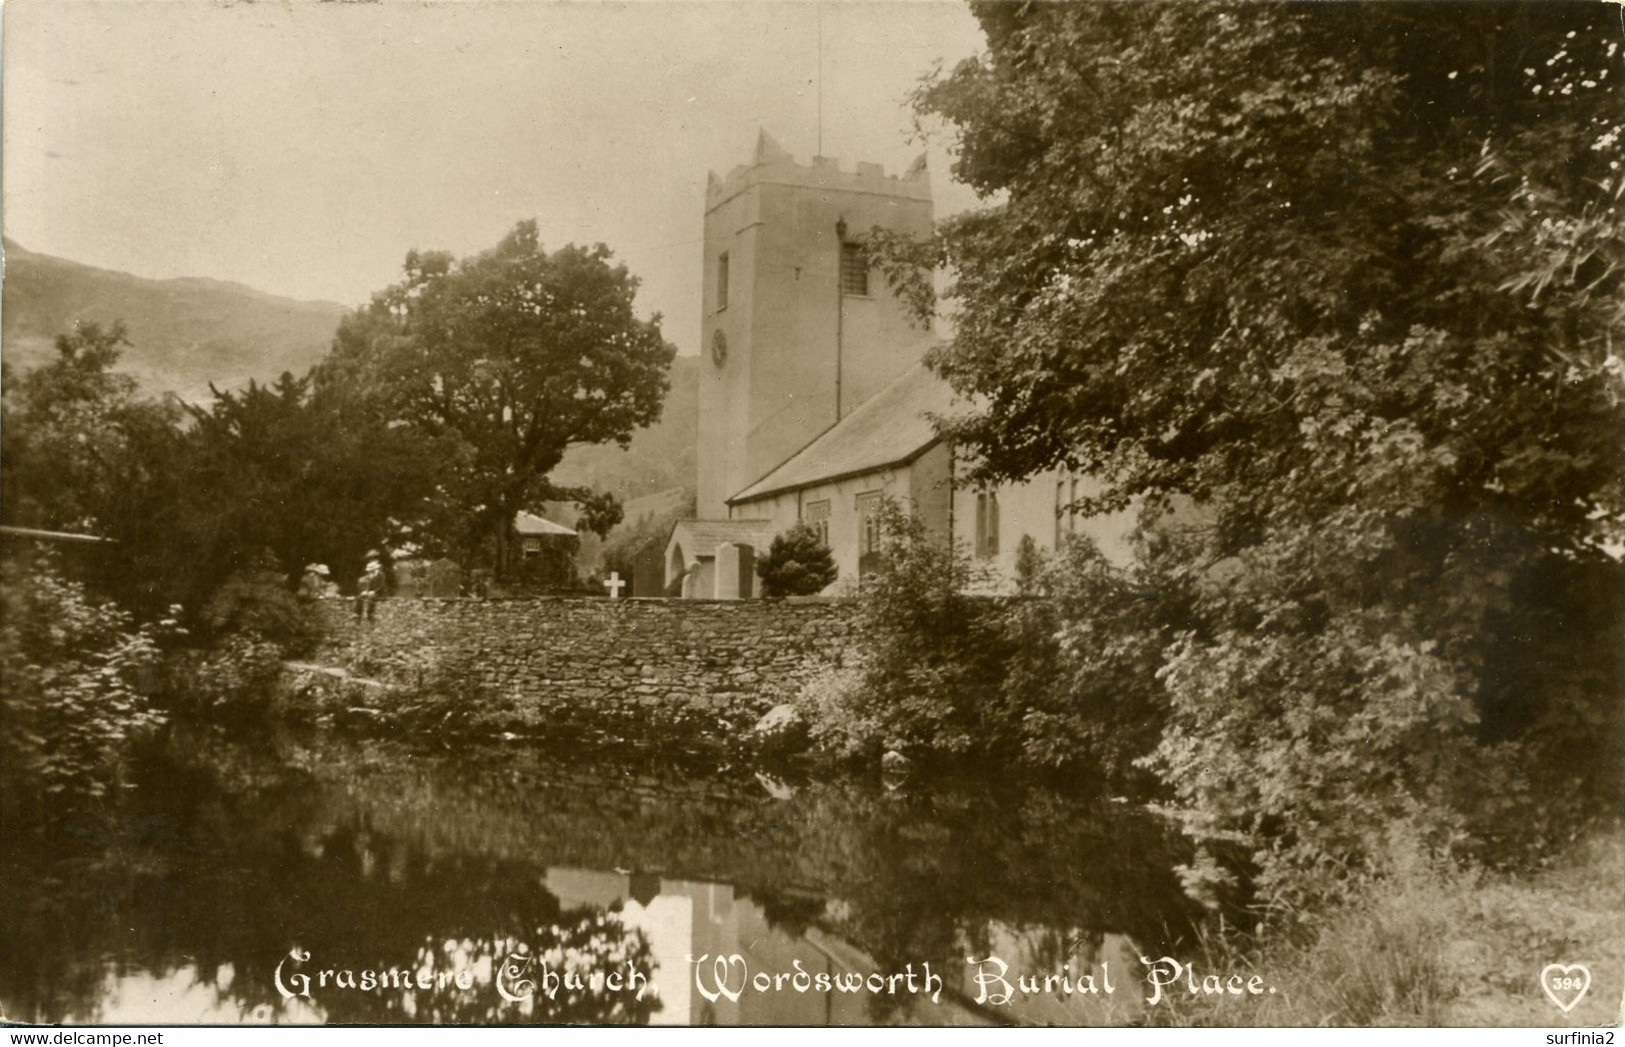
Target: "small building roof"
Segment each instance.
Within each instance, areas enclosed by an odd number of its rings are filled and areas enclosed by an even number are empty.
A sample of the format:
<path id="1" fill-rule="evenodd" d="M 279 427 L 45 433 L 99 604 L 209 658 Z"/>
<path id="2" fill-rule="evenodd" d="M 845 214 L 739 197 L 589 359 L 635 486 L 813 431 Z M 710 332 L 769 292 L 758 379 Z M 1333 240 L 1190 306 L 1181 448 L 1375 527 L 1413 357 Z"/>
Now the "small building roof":
<path id="1" fill-rule="evenodd" d="M 684 520 L 675 523 L 667 545 L 668 550 L 674 541 L 683 550 L 685 561 L 691 565 L 701 558 L 714 557 L 717 546 L 725 542 L 741 545 L 750 545 L 759 552 L 766 552 L 775 533 L 772 520 L 728 520 L 724 521 Z"/>
<path id="2" fill-rule="evenodd" d="M 522 536 L 548 535 L 569 536 L 578 535 L 575 530 L 522 510 L 516 513 L 514 520 L 514 531 Z"/>
<path id="3" fill-rule="evenodd" d="M 909 463 L 938 442 L 939 437 L 928 415 L 946 413 L 955 400 L 949 384 L 918 362 L 775 469 L 728 500 L 733 505 L 890 466 Z"/>
<path id="4" fill-rule="evenodd" d="M 101 536 L 78 533 L 73 533 L 14 526 L 0 526 L 0 535 L 38 540 L 78 543 L 105 543 L 114 544 L 118 540 Z"/>

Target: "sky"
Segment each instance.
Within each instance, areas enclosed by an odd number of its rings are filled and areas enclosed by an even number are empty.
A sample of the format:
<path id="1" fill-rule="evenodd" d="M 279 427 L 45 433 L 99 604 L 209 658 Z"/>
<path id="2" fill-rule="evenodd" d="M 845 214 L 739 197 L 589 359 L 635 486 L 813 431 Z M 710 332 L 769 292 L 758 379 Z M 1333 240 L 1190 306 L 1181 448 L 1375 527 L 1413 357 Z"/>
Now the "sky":
<path id="1" fill-rule="evenodd" d="M 663 313 L 665 335 L 685 353 L 697 352 L 705 175 L 747 162 L 763 128 L 803 163 L 819 152 L 819 85 L 822 89 L 822 152 L 849 168 L 861 158 L 898 173 L 926 150 L 940 218 L 977 205 L 975 194 L 949 180 L 949 135 L 918 142 L 907 96 L 939 62 L 946 69 L 983 49 L 982 33 L 964 3 L 927 0 L 548 2 L 221 3 L 184 0 L 9 0 L 3 8 L 3 222 L 5 235 L 29 249 L 148 277 L 201 276 L 237 281 L 270 293 L 356 305 L 396 279 L 408 249 L 445 249 L 462 256 L 491 246 L 520 219 L 537 218 L 544 246 L 604 241 L 641 281 L 638 310 Z"/>

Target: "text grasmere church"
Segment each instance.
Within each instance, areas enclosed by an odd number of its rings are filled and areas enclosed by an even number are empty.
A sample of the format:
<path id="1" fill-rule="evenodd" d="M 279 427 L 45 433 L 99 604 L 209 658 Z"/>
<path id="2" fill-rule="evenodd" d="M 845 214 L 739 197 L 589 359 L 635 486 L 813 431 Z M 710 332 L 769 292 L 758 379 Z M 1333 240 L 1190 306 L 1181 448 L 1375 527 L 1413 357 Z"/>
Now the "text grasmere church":
<path id="1" fill-rule="evenodd" d="M 928 235 L 933 223 L 931 188 L 923 156 L 900 178 L 866 162 L 847 172 L 827 157 L 800 165 L 763 132 L 752 162 L 708 183 L 704 229 L 703 350 L 699 400 L 697 519 L 675 524 L 665 550 L 667 589 L 692 598 L 746 598 L 759 593 L 753 559 L 765 553 L 773 537 L 803 520 L 822 533 L 840 571 L 828 594 L 851 590 L 878 550 L 880 501 L 888 497 L 919 518 L 929 532 L 962 543 L 1008 582 L 1014 575 L 1016 548 L 1025 534 L 1041 549 L 1054 549 L 1068 532 L 1088 532 L 1112 559 L 1128 559 L 1129 514 L 1081 519 L 1067 507 L 1089 491 L 1089 479 L 1055 472 L 991 490 L 959 482 L 953 447 L 937 435 L 928 416 L 952 414 L 956 397 L 921 361 L 935 339 L 921 328 L 863 252 L 862 239 L 875 226 L 901 234 Z"/>

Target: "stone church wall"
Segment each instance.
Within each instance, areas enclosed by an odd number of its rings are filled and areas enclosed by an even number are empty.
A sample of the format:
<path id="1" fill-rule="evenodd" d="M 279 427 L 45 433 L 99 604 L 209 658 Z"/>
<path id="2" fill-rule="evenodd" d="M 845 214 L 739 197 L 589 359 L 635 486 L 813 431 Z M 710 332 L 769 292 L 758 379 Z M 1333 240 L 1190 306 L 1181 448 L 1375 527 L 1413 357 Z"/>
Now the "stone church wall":
<path id="1" fill-rule="evenodd" d="M 711 734 L 749 725 L 771 706 L 791 699 L 807 679 L 848 659 L 858 607 L 851 601 L 804 599 L 777 601 L 616 600 L 564 597 L 492 600 L 392 598 L 377 602 L 374 621 L 357 620 L 349 600 L 323 601 L 328 636 L 313 661 L 387 684 L 467 687 L 473 701 L 498 696 L 512 701 L 526 722 L 541 727 L 556 723 L 591 728 L 681 723 Z"/>

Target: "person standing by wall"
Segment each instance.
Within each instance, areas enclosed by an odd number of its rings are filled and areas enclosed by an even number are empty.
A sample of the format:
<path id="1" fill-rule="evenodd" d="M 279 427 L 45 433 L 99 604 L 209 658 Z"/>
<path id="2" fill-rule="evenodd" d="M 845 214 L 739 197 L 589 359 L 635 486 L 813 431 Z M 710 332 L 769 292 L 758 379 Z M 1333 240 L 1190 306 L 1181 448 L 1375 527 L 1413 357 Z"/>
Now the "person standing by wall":
<path id="1" fill-rule="evenodd" d="M 369 621 L 374 620 L 377 600 L 383 595 L 385 586 L 381 565 L 376 561 L 369 561 L 367 569 L 359 584 L 355 604 L 355 614 L 358 620 L 364 618 Z"/>

